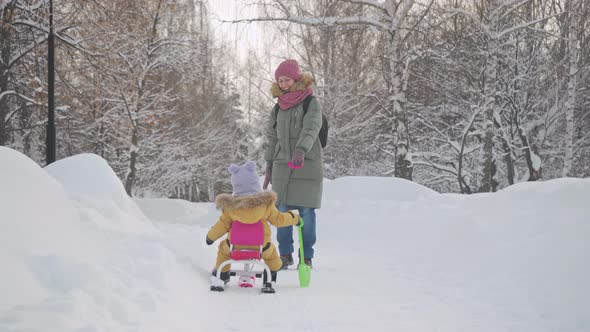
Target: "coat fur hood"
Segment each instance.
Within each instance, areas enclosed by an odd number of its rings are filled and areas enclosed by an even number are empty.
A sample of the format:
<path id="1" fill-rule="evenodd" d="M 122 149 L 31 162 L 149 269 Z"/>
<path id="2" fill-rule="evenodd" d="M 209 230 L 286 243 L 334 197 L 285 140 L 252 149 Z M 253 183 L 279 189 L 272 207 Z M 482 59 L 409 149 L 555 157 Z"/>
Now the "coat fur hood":
<path id="1" fill-rule="evenodd" d="M 274 205 L 276 201 L 277 197 L 275 192 L 270 191 L 264 191 L 259 193 L 251 195 L 243 196 L 234 196 L 230 194 L 221 194 L 217 196 L 215 201 L 217 209 L 224 210 L 231 210 L 250 209 L 258 207 L 265 207 L 269 205 Z"/>
<path id="2" fill-rule="evenodd" d="M 314 81 L 312 74 L 308 72 L 302 72 L 299 80 L 295 82 L 288 92 L 298 91 L 299 90 L 303 90 L 311 86 Z M 277 82 L 274 82 L 271 87 L 271 93 L 274 98 L 278 97 L 287 92 L 281 90 Z"/>

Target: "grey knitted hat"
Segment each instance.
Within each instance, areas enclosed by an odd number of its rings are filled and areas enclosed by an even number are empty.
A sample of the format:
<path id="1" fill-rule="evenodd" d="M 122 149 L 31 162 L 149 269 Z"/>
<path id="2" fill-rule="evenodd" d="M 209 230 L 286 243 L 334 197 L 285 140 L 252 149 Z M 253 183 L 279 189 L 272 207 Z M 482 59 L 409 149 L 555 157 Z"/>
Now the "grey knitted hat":
<path id="1" fill-rule="evenodd" d="M 243 166 L 239 166 L 234 164 L 231 164 L 228 169 L 231 174 L 231 181 L 233 189 L 233 195 L 250 195 L 262 192 L 259 177 L 256 171 L 256 165 L 254 161 L 247 161 Z"/>

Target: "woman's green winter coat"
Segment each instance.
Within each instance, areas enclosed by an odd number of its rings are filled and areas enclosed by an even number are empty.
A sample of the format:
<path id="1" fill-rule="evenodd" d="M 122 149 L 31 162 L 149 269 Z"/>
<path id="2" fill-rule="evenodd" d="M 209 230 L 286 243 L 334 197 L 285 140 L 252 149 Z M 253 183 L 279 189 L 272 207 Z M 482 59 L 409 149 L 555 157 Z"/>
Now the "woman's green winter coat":
<path id="1" fill-rule="evenodd" d="M 266 135 L 269 144 L 265 154 L 265 160 L 273 165 L 272 172 L 272 190 L 277 193 L 277 203 L 295 206 L 313 208 L 320 208 L 323 188 L 323 152 L 318 136 L 322 123 L 322 116 L 320 106 L 315 97 L 311 101 L 307 112 L 304 117 L 302 102 L 287 110 L 278 110 L 276 117 L 273 109 L 267 127 Z M 287 164 L 291 159 L 296 148 L 305 152 L 304 167 L 296 170 L 289 168 Z M 294 84 L 290 91 L 306 89 L 313 81 L 311 74 L 302 72 L 302 78 Z M 273 97 L 277 97 L 283 93 L 275 82 L 272 88 Z"/>

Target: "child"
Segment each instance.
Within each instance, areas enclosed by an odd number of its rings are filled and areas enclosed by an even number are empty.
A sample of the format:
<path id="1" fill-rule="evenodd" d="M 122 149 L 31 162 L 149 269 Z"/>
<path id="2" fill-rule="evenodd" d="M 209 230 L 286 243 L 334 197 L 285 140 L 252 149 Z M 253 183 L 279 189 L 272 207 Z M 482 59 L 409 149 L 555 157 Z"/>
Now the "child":
<path id="1" fill-rule="evenodd" d="M 271 191 L 262 191 L 254 162 L 249 160 L 244 166 L 230 165 L 228 169 L 231 174 L 231 181 L 233 189 L 233 194 L 221 194 L 216 197 L 216 207 L 223 211 L 218 220 L 211 228 L 207 234 L 206 243 L 210 245 L 225 234 L 229 233 L 227 239 L 220 242 L 218 249 L 217 258 L 212 275 L 216 276 L 218 266 L 230 258 L 229 238 L 231 237 L 231 226 L 234 221 L 250 224 L 262 221 L 264 228 L 264 243 L 262 251 L 262 258 L 271 271 L 271 281 L 276 282 L 277 271 L 283 267 L 275 246 L 271 241 L 271 231 L 269 223 L 277 227 L 291 226 L 299 223 L 299 216 L 290 212 L 279 212 L 275 206 L 276 200 L 276 194 Z M 226 265 L 219 275 L 220 279 L 227 283 L 230 277 L 229 275 L 230 265 Z"/>

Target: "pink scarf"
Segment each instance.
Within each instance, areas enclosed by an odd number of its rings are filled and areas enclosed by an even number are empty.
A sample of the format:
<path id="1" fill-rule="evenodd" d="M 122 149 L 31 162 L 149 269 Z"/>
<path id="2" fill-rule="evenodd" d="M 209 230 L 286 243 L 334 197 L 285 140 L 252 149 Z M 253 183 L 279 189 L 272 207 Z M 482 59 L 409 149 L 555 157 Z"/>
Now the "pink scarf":
<path id="1" fill-rule="evenodd" d="M 291 92 L 286 93 L 278 97 L 278 103 L 281 110 L 285 111 L 300 103 L 308 96 L 312 95 L 313 91 L 311 87 L 308 88 Z"/>

